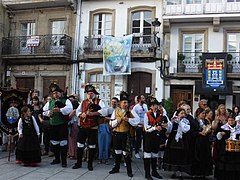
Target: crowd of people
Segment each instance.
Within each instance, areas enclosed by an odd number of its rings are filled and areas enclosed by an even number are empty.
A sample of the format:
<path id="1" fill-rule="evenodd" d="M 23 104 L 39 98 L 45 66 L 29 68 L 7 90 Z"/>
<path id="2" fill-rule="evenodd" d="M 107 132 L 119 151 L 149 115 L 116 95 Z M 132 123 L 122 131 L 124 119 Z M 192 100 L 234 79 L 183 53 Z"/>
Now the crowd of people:
<path id="1" fill-rule="evenodd" d="M 43 106 L 41 105 L 38 96 L 32 96 L 30 105 L 22 107 L 20 112 L 17 111 L 13 102 L 12 109 L 14 115 L 19 117 L 18 124 L 18 137 L 16 151 L 16 163 L 23 164 L 26 166 L 37 166 L 41 161 L 41 156 L 49 155 L 52 151 L 54 158 L 51 165 L 61 164 L 62 167 L 67 167 L 67 159 L 77 160 L 72 169 L 82 168 L 82 161 L 87 158 L 87 167 L 89 171 L 93 171 L 93 160 L 98 159 L 98 164 L 109 164 L 108 159 L 112 156 L 115 162 L 110 174 L 114 174 L 119 172 L 121 162 L 125 162 L 128 176 L 133 178 L 133 174 L 131 165 L 133 154 L 135 158 L 140 159 L 140 151 L 143 151 L 142 155 L 146 179 L 151 180 L 155 177 L 162 180 L 162 177 L 157 170 L 161 168 L 167 171 L 172 171 L 171 178 L 175 178 L 182 179 L 182 173 L 187 173 L 192 179 L 203 179 L 212 175 L 219 180 L 237 180 L 240 176 L 240 143 L 239 139 L 240 131 L 240 121 L 239 108 L 234 106 L 233 111 L 226 109 L 225 104 L 220 104 L 216 110 L 209 108 L 207 100 L 203 99 L 199 101 L 199 106 L 195 112 L 191 112 L 191 106 L 184 101 L 179 102 L 177 108 L 172 117 L 168 117 L 167 113 L 161 102 L 152 96 L 146 98 L 142 95 L 136 96 L 134 105 L 129 106 L 130 99 L 128 94 L 123 91 L 120 94 L 120 99 L 113 97 L 111 100 L 111 106 L 107 107 L 102 100 L 98 98 L 99 94 L 93 85 L 86 85 L 85 89 L 86 99 L 80 102 L 72 95 L 67 97 L 57 84 L 51 84 L 49 88 L 51 95 L 45 97 Z M 40 145 L 42 141 L 44 145 L 44 150 L 42 153 Z M 10 116 L 10 112 L 7 112 L 7 116 Z"/>

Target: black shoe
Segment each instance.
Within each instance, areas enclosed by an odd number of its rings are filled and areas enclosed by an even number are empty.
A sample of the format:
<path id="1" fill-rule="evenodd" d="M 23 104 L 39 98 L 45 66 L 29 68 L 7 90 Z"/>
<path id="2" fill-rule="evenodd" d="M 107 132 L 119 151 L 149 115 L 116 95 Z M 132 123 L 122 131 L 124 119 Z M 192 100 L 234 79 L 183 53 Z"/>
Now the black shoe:
<path id="1" fill-rule="evenodd" d="M 144 177 L 148 180 L 153 180 L 153 178 L 149 175 Z"/>
<path id="2" fill-rule="evenodd" d="M 65 168 L 67 167 L 67 164 L 62 164 L 62 167 Z"/>
<path id="3" fill-rule="evenodd" d="M 132 172 L 127 172 L 128 177 L 133 177 L 133 176 Z"/>
<path id="4" fill-rule="evenodd" d="M 157 171 L 153 171 L 155 172 L 152 172 L 152 176 L 158 178 L 158 179 L 162 179 L 162 175 L 161 177 Z"/>
<path id="5" fill-rule="evenodd" d="M 173 179 L 177 178 L 176 174 L 172 174 L 171 177 L 171 179 Z"/>
<path id="6" fill-rule="evenodd" d="M 82 165 L 77 163 L 76 162 L 72 168 L 73 169 L 78 169 L 82 167 Z"/>
<path id="7" fill-rule="evenodd" d="M 50 163 L 51 165 L 60 164 L 60 160 L 56 160 L 55 159 Z"/>
<path id="8" fill-rule="evenodd" d="M 89 165 L 88 168 L 89 171 L 93 171 L 93 169 L 92 165 Z"/>
<path id="9" fill-rule="evenodd" d="M 109 170 L 109 174 L 112 174 L 119 173 L 119 170 L 113 168 L 110 172 Z"/>

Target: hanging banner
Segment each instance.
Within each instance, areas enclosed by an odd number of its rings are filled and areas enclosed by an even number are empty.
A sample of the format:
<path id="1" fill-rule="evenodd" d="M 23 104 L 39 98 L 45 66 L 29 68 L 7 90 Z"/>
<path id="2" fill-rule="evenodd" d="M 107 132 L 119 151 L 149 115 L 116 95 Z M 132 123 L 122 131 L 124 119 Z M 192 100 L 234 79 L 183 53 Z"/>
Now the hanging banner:
<path id="1" fill-rule="evenodd" d="M 21 91 L 16 89 L 6 90 L 0 89 L 0 100 L 1 104 L 0 109 L 1 114 L 0 119 L 0 128 L 4 133 L 14 135 L 17 133 L 18 120 L 20 117 L 20 111 L 23 105 L 25 105 L 28 97 L 28 91 Z"/>
<path id="2" fill-rule="evenodd" d="M 105 36 L 103 38 L 103 74 L 106 75 L 120 75 L 131 74 L 131 51 L 132 39 L 132 35 L 128 35 L 120 38 Z"/>
<path id="3" fill-rule="evenodd" d="M 209 88 L 213 90 L 211 91 L 217 91 L 217 89 L 224 89 L 226 85 L 226 69 L 227 53 L 203 53 L 202 57 L 203 57 L 204 70 L 203 77 L 203 87 Z"/>

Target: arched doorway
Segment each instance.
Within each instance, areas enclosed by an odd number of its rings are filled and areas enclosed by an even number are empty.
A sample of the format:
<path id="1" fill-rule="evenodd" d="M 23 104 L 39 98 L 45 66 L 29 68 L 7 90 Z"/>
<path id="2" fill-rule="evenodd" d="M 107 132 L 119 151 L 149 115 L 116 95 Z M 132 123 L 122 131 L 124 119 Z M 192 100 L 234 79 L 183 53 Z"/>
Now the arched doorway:
<path id="1" fill-rule="evenodd" d="M 141 72 L 133 72 L 132 74 L 128 76 L 128 83 L 127 90 L 130 96 L 130 98 L 133 98 L 138 95 L 144 95 L 146 97 L 152 94 L 153 93 L 152 84 L 152 75 L 151 73 Z"/>

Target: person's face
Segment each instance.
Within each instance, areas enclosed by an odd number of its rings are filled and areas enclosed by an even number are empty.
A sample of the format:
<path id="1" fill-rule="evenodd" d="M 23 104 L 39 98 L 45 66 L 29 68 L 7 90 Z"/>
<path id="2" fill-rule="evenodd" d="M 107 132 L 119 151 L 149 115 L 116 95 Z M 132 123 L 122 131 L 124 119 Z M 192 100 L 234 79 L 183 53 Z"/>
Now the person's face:
<path id="1" fill-rule="evenodd" d="M 32 103 L 33 101 L 33 105 L 37 105 L 38 103 L 39 102 L 35 99 L 33 99 Z"/>
<path id="2" fill-rule="evenodd" d="M 191 108 L 187 107 L 185 110 L 185 112 L 187 115 L 191 114 Z"/>
<path id="3" fill-rule="evenodd" d="M 144 103 L 145 103 L 145 98 L 142 94 L 141 98 L 141 102 Z"/>
<path id="4" fill-rule="evenodd" d="M 225 106 L 221 106 L 220 109 L 220 113 L 223 114 L 227 111 L 226 110 Z"/>
<path id="5" fill-rule="evenodd" d="M 88 92 L 87 95 L 87 99 L 94 99 L 95 98 L 95 94 L 92 92 Z"/>
<path id="6" fill-rule="evenodd" d="M 212 120 L 213 114 L 213 112 L 211 111 L 206 114 L 206 118 L 210 119 L 211 120 Z"/>
<path id="7" fill-rule="evenodd" d="M 202 112 L 198 115 L 199 120 L 200 119 L 204 119 L 205 117 L 205 111 L 204 111 Z"/>
<path id="8" fill-rule="evenodd" d="M 111 102 L 111 104 L 112 108 L 116 108 L 118 105 L 118 103 L 114 98 Z"/>
<path id="9" fill-rule="evenodd" d="M 239 109 L 238 111 L 238 107 L 235 107 L 234 110 L 235 113 L 238 113 Z"/>
<path id="10" fill-rule="evenodd" d="M 128 101 L 126 100 L 124 100 L 120 102 L 120 107 L 123 109 L 127 109 L 128 107 Z"/>
<path id="11" fill-rule="evenodd" d="M 228 118 L 228 124 L 230 125 L 234 125 L 235 124 L 235 120 L 232 118 Z"/>
<path id="12" fill-rule="evenodd" d="M 178 118 L 181 119 L 185 117 L 185 111 L 183 109 L 180 113 L 179 111 Z"/>
<path id="13" fill-rule="evenodd" d="M 56 91 L 54 91 L 53 94 L 53 98 L 55 99 L 59 99 L 61 97 L 61 93 Z"/>
<path id="14" fill-rule="evenodd" d="M 204 102 L 200 104 L 200 108 L 205 109 L 207 108 L 207 102 Z"/>
<path id="15" fill-rule="evenodd" d="M 152 104 L 154 105 L 151 105 L 151 109 L 154 111 L 157 111 L 158 107 L 156 104 Z"/>
<path id="16" fill-rule="evenodd" d="M 30 109 L 28 109 L 24 115 L 26 117 L 30 117 L 31 115 Z"/>
<path id="17" fill-rule="evenodd" d="M 49 102 L 52 98 L 51 97 L 47 97 L 46 101 Z"/>

